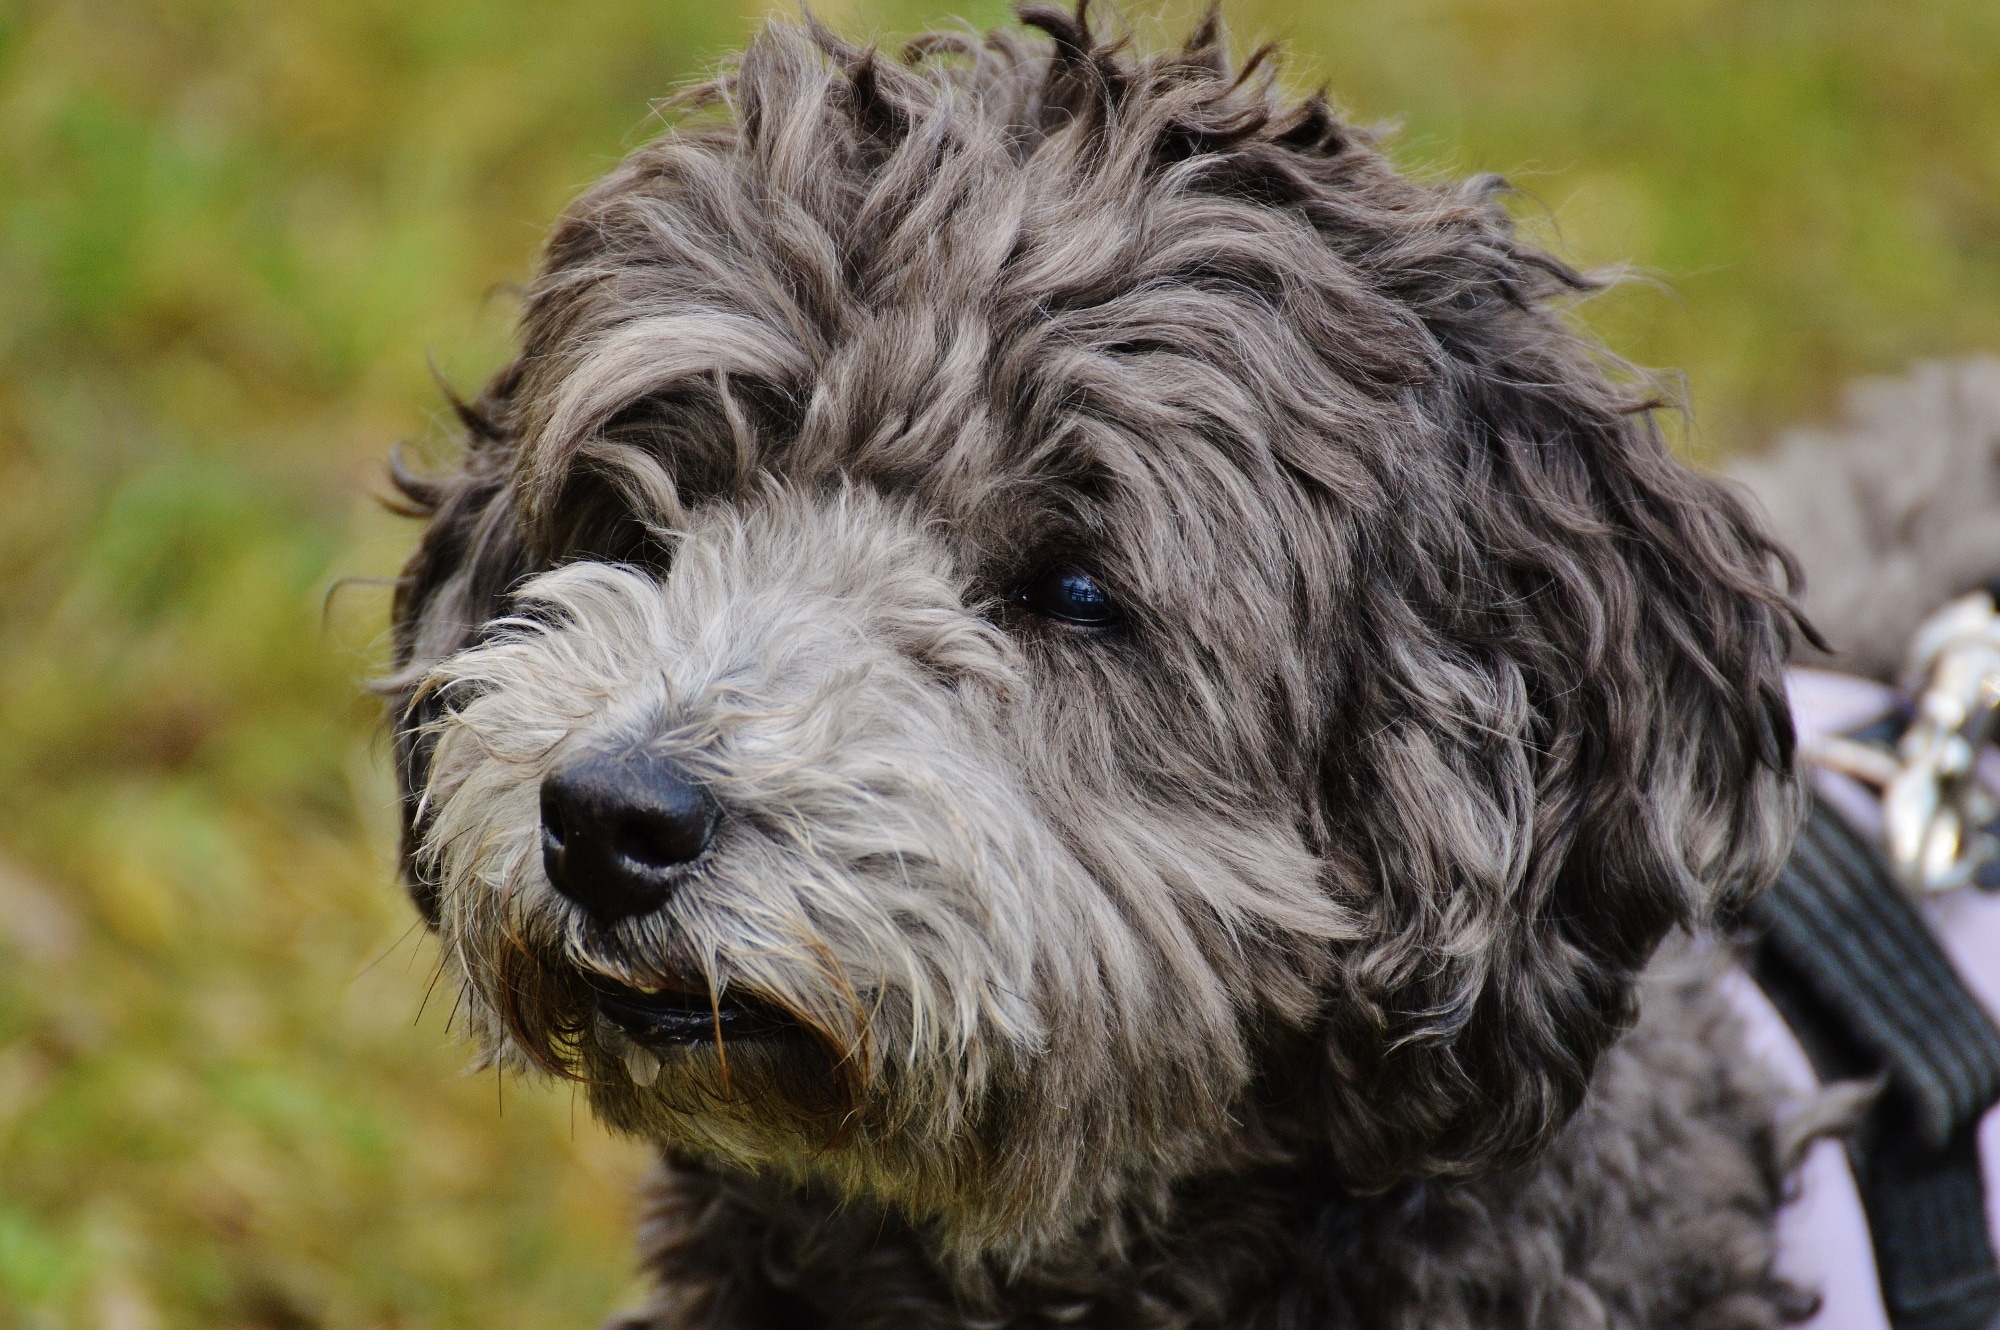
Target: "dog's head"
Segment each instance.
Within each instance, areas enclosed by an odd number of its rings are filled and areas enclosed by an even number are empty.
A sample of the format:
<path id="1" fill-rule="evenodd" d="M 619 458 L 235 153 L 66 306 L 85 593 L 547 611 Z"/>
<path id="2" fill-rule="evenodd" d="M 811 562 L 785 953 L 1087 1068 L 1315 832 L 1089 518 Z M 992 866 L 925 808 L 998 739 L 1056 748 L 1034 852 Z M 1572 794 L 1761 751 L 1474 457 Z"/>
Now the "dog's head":
<path id="1" fill-rule="evenodd" d="M 1104 1210 L 1277 1142 L 1359 1187 L 1522 1160 L 1566 1121 L 1602 1049 L 1630 1021 L 1634 975 L 1665 932 L 1773 872 L 1792 819 L 1781 558 L 1729 496 L 1669 460 L 1647 409 L 1548 306 L 1581 280 L 1514 236 L 1490 181 L 1445 188 L 1405 179 L 1316 100 L 1290 104 L 1256 71 L 1231 72 L 1212 28 L 1169 57 L 1142 59 L 1096 39 L 1082 19 L 1027 9 L 1045 39 L 932 37 L 899 65 L 805 28 L 771 27 L 711 91 L 719 110 L 637 151 L 565 215 L 528 300 L 521 355 L 464 414 L 471 439 L 456 475 L 401 483 L 432 520 L 397 599 L 396 721 L 408 816 L 407 871 L 491 1054 L 580 1077 L 606 1120 L 689 1152 L 888 1204 L 928 1228 L 944 1251 L 1020 1254 Z"/>

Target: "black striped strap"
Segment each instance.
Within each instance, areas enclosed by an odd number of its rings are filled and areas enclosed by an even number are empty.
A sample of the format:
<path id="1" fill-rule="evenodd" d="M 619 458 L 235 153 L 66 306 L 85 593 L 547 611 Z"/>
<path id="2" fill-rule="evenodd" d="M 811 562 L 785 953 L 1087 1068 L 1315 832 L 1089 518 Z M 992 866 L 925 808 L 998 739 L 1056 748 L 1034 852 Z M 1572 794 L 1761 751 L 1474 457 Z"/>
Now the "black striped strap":
<path id="1" fill-rule="evenodd" d="M 1908 896 L 1897 887 L 1877 852 L 1830 809 L 1817 802 L 1778 884 L 1752 905 L 1748 918 L 1758 936 L 1752 964 L 1757 979 L 1794 1031 L 1823 1082 L 1883 1076 L 1888 1087 L 1848 1146 L 1874 1242 L 1885 1303 L 1896 1330 L 1993 1330 L 2000 1325 L 2000 1277 L 1987 1229 L 1975 1130 L 1982 1113 L 2000 1098 L 2000 1032 L 1966 988 Z"/>

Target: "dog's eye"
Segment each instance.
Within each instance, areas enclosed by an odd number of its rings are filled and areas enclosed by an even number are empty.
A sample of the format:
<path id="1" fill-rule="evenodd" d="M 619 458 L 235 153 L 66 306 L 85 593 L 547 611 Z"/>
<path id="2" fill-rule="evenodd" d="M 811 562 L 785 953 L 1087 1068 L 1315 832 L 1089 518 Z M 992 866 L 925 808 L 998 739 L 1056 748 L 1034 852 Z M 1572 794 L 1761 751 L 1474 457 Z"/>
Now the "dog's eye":
<path id="1" fill-rule="evenodd" d="M 1044 570 L 1028 583 L 1019 596 L 1019 602 L 1031 612 L 1081 626 L 1100 627 L 1116 623 L 1118 615 L 1103 585 L 1093 576 L 1073 567 L 1059 565 Z"/>

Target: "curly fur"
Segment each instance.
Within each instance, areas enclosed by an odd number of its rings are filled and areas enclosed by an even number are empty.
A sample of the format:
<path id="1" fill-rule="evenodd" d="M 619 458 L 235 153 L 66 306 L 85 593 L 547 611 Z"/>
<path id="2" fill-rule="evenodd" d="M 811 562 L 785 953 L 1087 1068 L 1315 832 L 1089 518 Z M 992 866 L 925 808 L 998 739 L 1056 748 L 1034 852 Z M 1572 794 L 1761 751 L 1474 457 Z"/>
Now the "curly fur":
<path id="1" fill-rule="evenodd" d="M 1955 363 L 1924 365 L 1904 378 L 1867 380 L 1851 388 L 1843 429 L 1794 431 L 1761 455 L 1731 466 L 1730 475 L 1751 490 L 1804 569 L 1805 607 L 1832 647 L 1830 652 L 1805 651 L 1806 658 L 1886 681 L 1895 681 L 1918 623 L 1946 601 L 2000 577 L 2000 360 L 1977 358 Z"/>
<path id="2" fill-rule="evenodd" d="M 599 1114 L 675 1158 L 651 1238 L 662 1325 L 1771 1324 L 1798 1309 L 1767 1271 L 1777 1171 L 1762 1092 L 1727 1069 L 1729 1036 L 1687 983 L 1631 1041 L 1640 972 L 1664 936 L 1755 890 L 1777 869 L 1797 812 L 1780 672 L 1792 631 L 1780 553 L 1731 495 L 1667 457 L 1644 394 L 1566 326 L 1554 302 L 1589 283 L 1516 237 L 1490 180 L 1440 187 L 1403 177 L 1319 100 L 1285 100 L 1263 53 L 1232 71 L 1213 22 L 1172 55 L 1140 57 L 1075 15 L 1024 8 L 1045 38 L 930 36 L 896 64 L 816 29 L 775 24 L 700 97 L 712 110 L 634 153 L 565 214 L 527 301 L 520 355 L 464 413 L 469 446 L 453 475 L 398 479 L 430 524 L 397 598 L 394 693 L 412 893 L 442 937 L 487 1053 L 580 1078 Z M 716 846 L 661 912 L 601 928 L 549 888 L 534 850 L 540 778 L 579 752 L 666 752 L 700 775 L 723 812 Z M 642 1089 L 593 1020 L 589 976 L 741 986 L 814 1032 L 816 1061 L 718 1046 L 681 1055 Z M 1089 566 L 1125 611 L 1115 630 L 1075 631 L 1024 612 L 1014 590 L 1051 563 Z"/>

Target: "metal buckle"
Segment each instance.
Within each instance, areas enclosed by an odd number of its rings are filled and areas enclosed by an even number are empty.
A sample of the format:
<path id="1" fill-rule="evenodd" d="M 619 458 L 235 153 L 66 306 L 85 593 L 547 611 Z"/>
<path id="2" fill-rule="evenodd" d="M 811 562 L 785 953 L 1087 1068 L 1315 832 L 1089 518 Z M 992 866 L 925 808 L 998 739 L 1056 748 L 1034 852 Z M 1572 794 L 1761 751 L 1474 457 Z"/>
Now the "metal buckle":
<path id="1" fill-rule="evenodd" d="M 1898 747 L 1898 768 L 1887 782 L 1883 797 L 1885 839 L 1893 871 L 1906 888 L 1921 895 L 1951 890 L 1973 881 L 1980 868 L 2000 855 L 2000 844 L 1990 826 L 2000 814 L 1993 794 L 1976 777 L 1979 750 L 1994 739 L 2000 715 L 2000 612 L 1992 595 L 1982 590 L 1949 603 L 1923 624 L 1912 643 L 1905 677 L 1907 693 L 1915 699 L 1915 714 Z"/>

